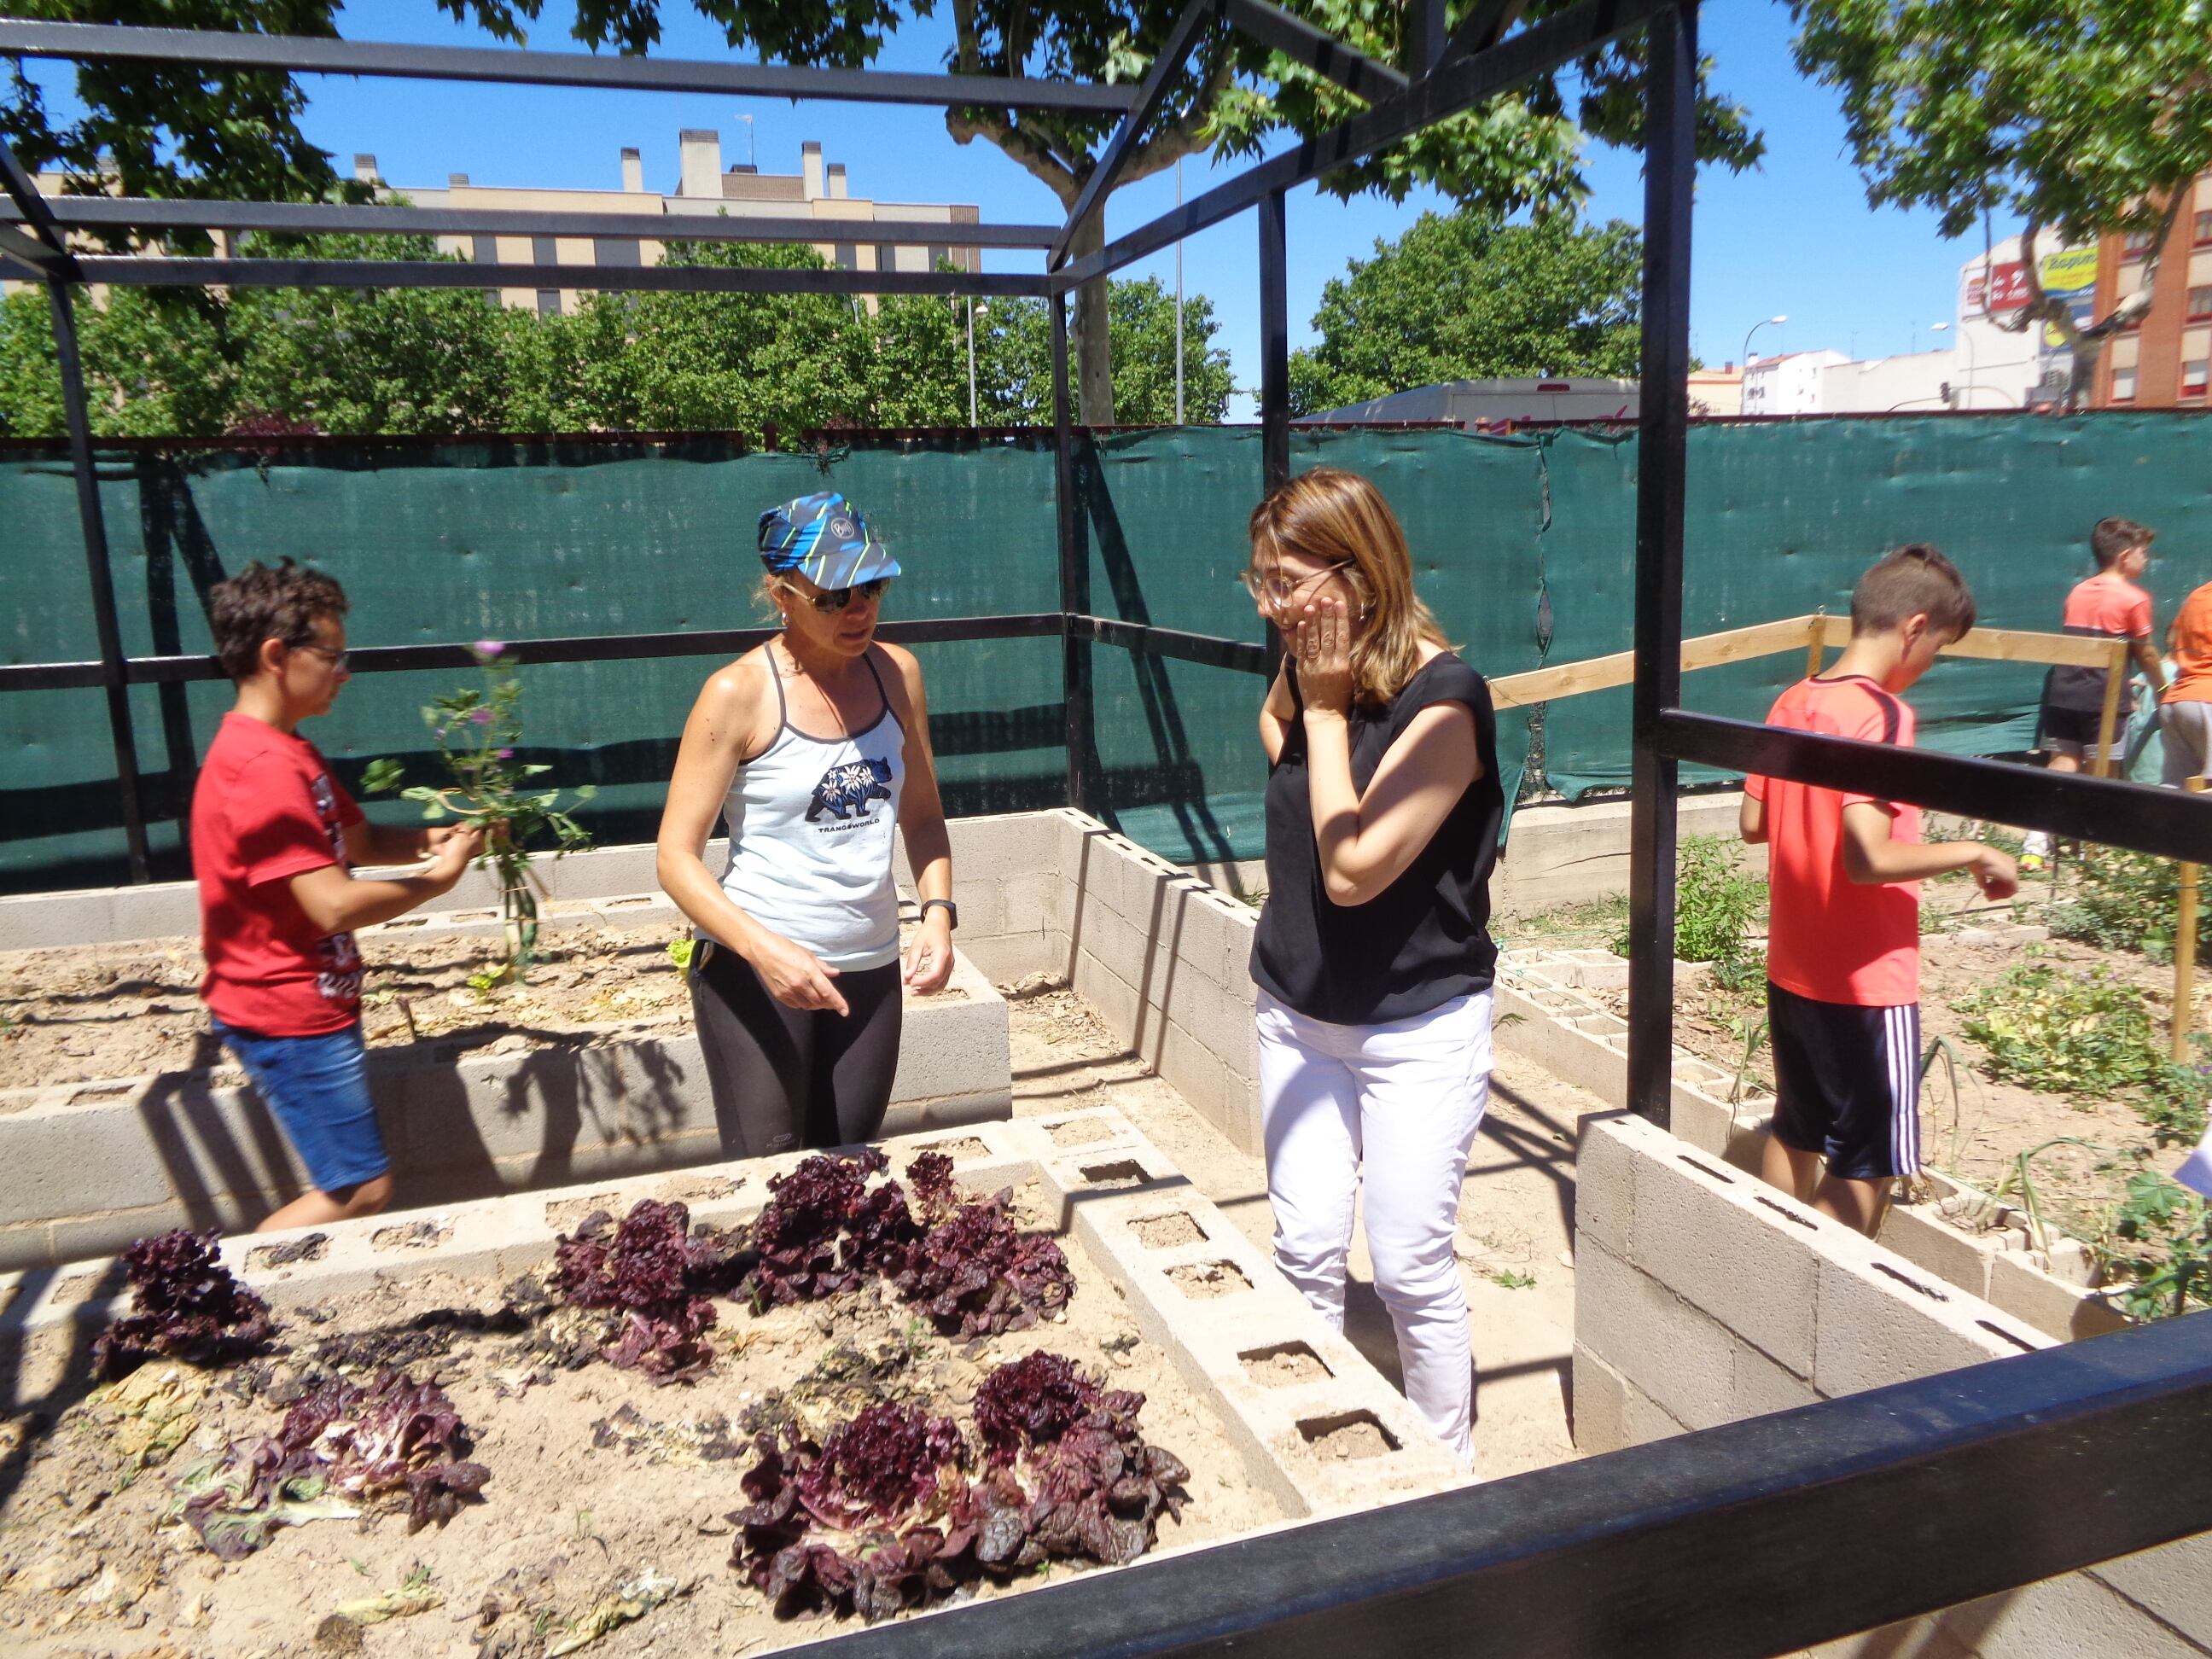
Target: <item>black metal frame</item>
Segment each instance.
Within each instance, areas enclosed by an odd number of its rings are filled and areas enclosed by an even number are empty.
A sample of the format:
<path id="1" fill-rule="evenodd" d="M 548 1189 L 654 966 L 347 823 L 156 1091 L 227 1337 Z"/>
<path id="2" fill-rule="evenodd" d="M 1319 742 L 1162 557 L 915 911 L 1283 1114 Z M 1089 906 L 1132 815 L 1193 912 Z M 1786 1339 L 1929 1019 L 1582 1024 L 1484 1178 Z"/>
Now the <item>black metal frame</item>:
<path id="1" fill-rule="evenodd" d="M 1402 65 L 1386 68 L 1260 0 L 1192 0 L 1141 87 L 656 60 L 0 21 L 0 56 L 137 60 L 450 80 L 1120 112 L 1125 119 L 1061 226 L 931 226 L 928 240 L 1046 251 L 1042 274 L 788 272 L 78 254 L 67 233 L 106 227 L 383 234 L 579 234 L 574 216 L 273 204 L 46 202 L 2 145 L 0 178 L 15 212 L 0 223 L 0 270 L 41 282 L 52 300 L 100 660 L 0 668 L 0 691 L 98 686 L 106 691 L 133 874 L 147 874 L 128 686 L 217 677 L 210 659 L 123 656 L 70 294 L 82 283 L 488 287 L 1042 295 L 1051 307 L 1059 611 L 885 625 L 886 637 L 914 641 L 1057 635 L 1062 639 L 1069 802 L 1087 805 L 1097 762 L 1089 653 L 1095 643 L 1265 676 L 1274 648 L 1093 616 L 1080 441 L 1071 409 L 1066 297 L 1073 289 L 1247 209 L 1257 210 L 1262 325 L 1262 483 L 1288 477 L 1286 192 L 1609 42 L 1648 31 L 1644 304 L 1637 522 L 1629 1090 L 1631 1106 L 1664 1125 L 1669 1112 L 1675 771 L 1686 760 L 1885 794 L 2160 855 L 2201 857 L 2212 842 L 2212 801 L 2092 778 L 1772 730 L 1679 707 L 1697 0 L 1590 0 L 1516 29 L 1524 0 L 1477 0 L 1448 37 L 1443 0 L 1408 0 Z M 841 1641 L 840 1652 L 1341 1653 L 1455 1648 L 1471 1629 L 1488 1645 L 1522 1653 L 1764 1654 L 1808 1644 L 2212 1528 L 2212 1319 L 2200 1316 L 1450 1494 L 1279 1533 Z M 1370 100 L 1368 112 L 1265 161 L 1079 259 L 1067 250 L 1103 202 L 1203 27 L 1221 20 Z M 606 660 L 739 650 L 765 629 L 517 641 L 520 661 Z M 617 233 L 660 240 L 813 240 L 801 223 L 611 216 Z M 464 647 L 362 647 L 353 666 L 374 672 L 466 665 Z M 1989 1516 L 2041 1510 L 2063 1517 L 2051 1528 L 1990 1527 Z M 908 240 L 915 226 L 870 226 L 878 240 Z"/>

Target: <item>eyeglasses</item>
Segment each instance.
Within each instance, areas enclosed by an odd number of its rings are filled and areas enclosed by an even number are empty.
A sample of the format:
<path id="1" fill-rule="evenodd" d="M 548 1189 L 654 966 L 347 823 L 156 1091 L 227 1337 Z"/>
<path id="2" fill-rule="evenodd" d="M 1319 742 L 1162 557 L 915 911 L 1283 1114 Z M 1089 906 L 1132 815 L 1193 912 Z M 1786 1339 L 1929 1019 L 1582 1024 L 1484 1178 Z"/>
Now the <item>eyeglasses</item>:
<path id="1" fill-rule="evenodd" d="M 350 651 L 344 649 L 334 649 L 310 642 L 301 644 L 293 648 L 307 651 L 324 658 L 334 672 L 347 672 Z"/>
<path id="2" fill-rule="evenodd" d="M 1350 568 L 1354 562 L 1346 560 L 1328 566 L 1321 570 L 1294 580 L 1288 579 L 1279 574 L 1264 576 L 1249 567 L 1239 573 L 1236 579 L 1256 602 L 1263 602 L 1279 607 L 1287 606 L 1300 591 L 1338 571 Z"/>
<path id="3" fill-rule="evenodd" d="M 836 614 L 846 609 L 856 597 L 873 601 L 878 601 L 890 584 L 890 577 L 872 580 L 849 587 L 820 590 L 805 595 L 816 611 L 823 614 Z"/>

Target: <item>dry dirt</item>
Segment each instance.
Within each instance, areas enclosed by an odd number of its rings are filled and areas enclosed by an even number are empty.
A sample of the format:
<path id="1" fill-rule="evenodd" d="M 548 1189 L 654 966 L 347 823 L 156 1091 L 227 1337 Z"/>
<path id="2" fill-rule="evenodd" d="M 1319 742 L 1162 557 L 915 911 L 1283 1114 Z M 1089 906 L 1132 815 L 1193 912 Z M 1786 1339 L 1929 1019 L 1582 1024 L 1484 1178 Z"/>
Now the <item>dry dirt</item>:
<path id="1" fill-rule="evenodd" d="M 186 1528 L 160 1526 L 177 1470 L 231 1439 L 273 1432 L 280 1408 L 232 1393 L 229 1373 L 190 1374 L 191 1432 L 161 1466 L 137 1471 L 95 1407 L 80 1403 L 41 1442 L 0 1512 L 0 1649 L 27 1658 L 97 1654 L 250 1656 L 317 1655 L 316 1629 L 341 1603 L 395 1590 L 421 1572 L 442 1605 L 358 1631 L 362 1655 L 536 1659 L 623 1583 L 651 1571 L 674 1583 L 667 1601 L 590 1644 L 592 1656 L 757 1652 L 817 1638 L 858 1622 L 779 1621 L 729 1563 L 739 1475 L 752 1462 L 740 1419 L 773 1390 L 811 1396 L 801 1413 L 836 1421 L 883 1393 L 913 1394 L 961 1419 L 987 1367 L 1041 1349 L 1066 1353 L 1115 1386 L 1144 1391 L 1143 1431 L 1190 1466 L 1189 1503 L 1180 1522 L 1161 1520 L 1161 1548 L 1216 1540 L 1280 1520 L 1280 1509 L 1249 1479 L 1213 1410 L 1184 1388 L 1168 1356 L 1143 1340 L 1117 1290 L 1070 1239 L 1064 1239 L 1079 1287 L 1063 1318 L 969 1347 L 939 1337 L 896 1300 L 869 1291 L 760 1316 L 721 1302 L 716 1367 L 699 1382 L 662 1388 L 599 1363 L 568 1371 L 520 1351 L 516 1337 L 464 1333 L 413 1366 L 440 1379 L 475 1435 L 474 1456 L 493 1471 L 483 1498 L 443 1527 L 410 1535 L 399 1514 L 319 1522 L 276 1533 L 264 1549 L 228 1567 L 199 1549 Z M 409 1322 L 433 1309 L 496 1307 L 496 1286 L 426 1274 L 290 1316 L 282 1338 L 302 1356 L 331 1334 L 377 1332 L 382 1354 L 404 1354 Z M 508 1609 L 480 1649 L 478 1613 L 489 1595 Z"/>
<path id="2" fill-rule="evenodd" d="M 503 951 L 497 934 L 414 934 L 398 928 L 362 934 L 364 1034 L 372 1048 L 434 1039 L 449 1048 L 508 1051 L 629 1036 L 641 1021 L 678 1033 L 690 1026 L 690 997 L 666 947 L 684 931 L 664 919 L 621 927 L 585 921 L 544 927 L 538 957 L 525 983 L 477 988 L 468 982 L 496 971 Z M 82 947 L 0 952 L 0 1089 L 92 1081 L 212 1066 L 236 1073 L 211 1034 L 198 992 L 204 965 L 196 939 L 169 939 Z"/>

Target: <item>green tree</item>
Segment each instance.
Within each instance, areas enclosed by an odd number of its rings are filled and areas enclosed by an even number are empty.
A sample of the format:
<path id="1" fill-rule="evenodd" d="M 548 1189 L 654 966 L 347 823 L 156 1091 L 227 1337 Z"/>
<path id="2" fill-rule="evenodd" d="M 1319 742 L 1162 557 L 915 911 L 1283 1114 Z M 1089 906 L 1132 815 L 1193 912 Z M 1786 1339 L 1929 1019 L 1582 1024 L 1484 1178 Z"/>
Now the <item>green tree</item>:
<path id="1" fill-rule="evenodd" d="M 1639 349 L 1641 243 L 1638 230 L 1620 220 L 1589 227 L 1563 213 L 1512 226 L 1472 209 L 1446 216 L 1426 212 L 1395 242 L 1376 241 L 1371 258 L 1348 262 L 1346 276 L 1328 281 L 1313 323 L 1322 340 L 1293 354 L 1290 368 L 1293 413 L 1310 414 L 1447 380 L 1549 375 L 1636 376 Z"/>
<path id="2" fill-rule="evenodd" d="M 311 197 L 352 191 L 296 126 L 302 100 L 289 77 L 106 63 L 80 68 L 76 85 L 86 118 L 57 128 L 22 77 L 0 129 L 32 166 L 58 161 L 90 179 L 102 144 L 114 152 L 130 193 Z M 1398 199 L 1419 183 L 1497 212 L 1570 206 L 1585 193 L 1581 160 L 1585 137 L 1632 143 L 1640 136 L 1644 49 L 1638 38 L 1600 51 L 1324 178 L 1322 187 L 1345 197 L 1373 190 Z M 1364 108 L 1362 101 L 1295 62 L 1215 23 L 1171 84 L 1163 112 L 1130 155 L 1118 182 L 1133 183 L 1206 149 L 1243 157 L 1332 127 Z M 1128 82 L 1142 78 L 1182 9 L 1184 0 L 951 0 L 955 37 L 946 60 L 958 72 Z M 865 67 L 908 18 L 933 16 L 936 0 L 846 0 L 836 5 L 774 0 L 692 0 L 735 47 L 772 63 Z M 1072 205 L 1119 121 L 1112 115 L 969 107 L 946 111 L 947 131 L 962 143 L 981 138 L 1000 148 Z M 332 34 L 338 0 L 165 0 L 159 21 L 174 27 Z M 1080 419 L 1102 425 L 1115 419 L 1108 284 L 1100 279 L 1079 289 L 1074 333 Z M 1376 59 L 1401 61 L 1403 0 L 1291 0 L 1290 7 Z M 659 0 L 580 0 L 569 33 L 589 45 L 643 54 L 660 40 Z M 1735 105 L 1707 92 L 1698 112 L 1699 154 L 1741 169 L 1763 148 Z M 544 0 L 439 0 L 443 9 L 514 40 L 541 14 Z M 146 21 L 139 0 L 16 0 L 39 15 L 90 21 Z M 1071 249 L 1079 258 L 1103 244 L 1103 213 Z M 1576 0 L 1528 0 L 1527 13 L 1540 19 Z M 1491 0 L 1449 0 L 1449 23 Z"/>
<path id="3" fill-rule="evenodd" d="M 100 302 L 79 294 L 75 307 L 90 426 L 100 436 L 214 435 L 224 431 L 231 409 L 235 380 L 223 331 L 222 306 L 198 294 L 119 288 L 110 290 Z M 45 293 L 31 289 L 0 300 L 0 431 L 15 436 L 55 436 L 66 431 L 49 305 Z"/>
<path id="4" fill-rule="evenodd" d="M 2018 330 L 2050 323 L 2073 349 L 2069 403 L 2083 400 L 2105 342 L 2149 307 L 2166 234 L 2197 173 L 2212 165 L 2212 18 L 2199 0 L 1915 0 L 1905 5 L 1865 0 L 1790 0 L 1801 27 L 1795 53 L 1804 73 L 1842 89 L 1851 143 L 1872 203 L 1934 208 L 1948 236 L 1959 236 L 2002 212 L 2023 219 L 2021 261 L 2031 303 L 2002 320 Z M 2040 289 L 2036 243 L 2046 230 L 2077 242 L 2128 229 L 2153 233 L 2140 290 L 2085 326 Z"/>

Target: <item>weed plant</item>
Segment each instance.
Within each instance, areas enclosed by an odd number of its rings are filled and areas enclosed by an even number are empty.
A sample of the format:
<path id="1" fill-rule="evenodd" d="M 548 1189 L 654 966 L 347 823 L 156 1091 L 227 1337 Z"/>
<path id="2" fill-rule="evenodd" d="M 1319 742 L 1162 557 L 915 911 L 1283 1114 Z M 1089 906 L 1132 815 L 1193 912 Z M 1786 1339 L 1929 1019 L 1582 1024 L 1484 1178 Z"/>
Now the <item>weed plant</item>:
<path id="1" fill-rule="evenodd" d="M 1715 977 L 1728 989 L 1742 989 L 1764 977 L 1764 969 L 1747 953 L 1748 937 L 1766 902 L 1766 887 L 1760 879 L 1741 872 L 1735 863 L 1735 844 L 1716 836 L 1686 837 L 1679 845 L 1677 860 L 1675 955 L 1679 960 L 1715 963 Z M 1613 940 L 1610 948 L 1621 956 L 1629 955 L 1629 939 L 1625 930 Z"/>
<path id="2" fill-rule="evenodd" d="M 2142 1167 L 2130 1178 L 2126 1197 L 2117 1209 L 2100 1249 L 2109 1267 L 2129 1281 L 2121 1299 L 2124 1310 L 2139 1321 L 2169 1316 L 2212 1305 L 2212 1206 L 2159 1170 Z M 2147 1147 L 2131 1150 L 2138 1159 L 2148 1157 Z"/>
<path id="3" fill-rule="evenodd" d="M 2086 848 L 2073 867 L 2077 872 L 2070 894 L 2051 903 L 2045 919 L 2054 935 L 2106 948 L 2136 950 L 2157 963 L 2171 962 L 2179 930 L 2179 876 L 2173 862 L 2136 852 L 2111 848 Z M 2199 951 L 2205 944 L 2204 922 L 2200 910 Z"/>
<path id="4" fill-rule="evenodd" d="M 1968 994 L 1954 1006 L 1967 1017 L 1965 1031 L 1987 1052 L 1991 1076 L 2082 1101 L 2111 1096 L 2158 1082 L 2164 1068 L 2143 992 L 2114 978 L 2102 965 L 2078 974 L 2049 964 L 2020 964 L 2005 970 L 1996 981 Z"/>

